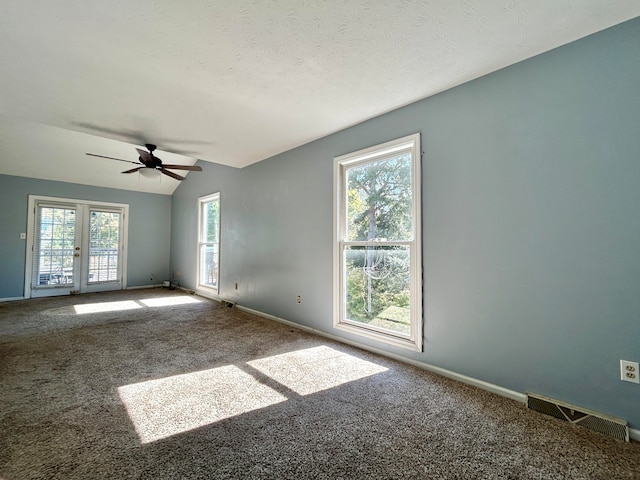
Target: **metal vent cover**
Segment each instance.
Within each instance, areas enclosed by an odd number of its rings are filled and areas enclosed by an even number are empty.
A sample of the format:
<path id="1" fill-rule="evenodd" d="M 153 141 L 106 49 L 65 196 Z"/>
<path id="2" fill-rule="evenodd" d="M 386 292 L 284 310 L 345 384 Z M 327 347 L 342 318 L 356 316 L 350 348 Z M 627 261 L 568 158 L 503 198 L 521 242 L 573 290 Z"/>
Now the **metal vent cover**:
<path id="1" fill-rule="evenodd" d="M 621 419 L 562 402 L 542 395 L 527 392 L 527 406 L 528 408 L 590 429 L 617 439 L 629 442 L 629 429 L 626 421 Z"/>

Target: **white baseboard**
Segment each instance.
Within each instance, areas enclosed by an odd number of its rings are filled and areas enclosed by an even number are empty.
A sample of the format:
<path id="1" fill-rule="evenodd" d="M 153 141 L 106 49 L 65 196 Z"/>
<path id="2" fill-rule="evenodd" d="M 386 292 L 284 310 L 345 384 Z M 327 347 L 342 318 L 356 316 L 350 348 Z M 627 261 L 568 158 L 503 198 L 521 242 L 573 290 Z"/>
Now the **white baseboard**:
<path id="1" fill-rule="evenodd" d="M 242 306 L 236 305 L 238 309 L 306 331 L 374 353 L 405 363 L 409 364 L 428 371 L 465 383 L 516 401 L 522 403 L 526 403 L 526 394 L 518 392 L 474 378 L 470 377 L 439 367 L 407 358 L 390 352 L 353 341 L 312 328 L 308 327 L 268 314 Z"/>
<path id="2" fill-rule="evenodd" d="M 142 289 L 157 288 L 162 287 L 162 284 L 154 284 L 150 285 L 146 285 L 136 286 L 126 287 L 125 290 L 135 290 Z"/>
<path id="3" fill-rule="evenodd" d="M 12 297 L 0 298 L 0 303 L 2 302 L 15 301 L 19 300 L 23 300 L 26 298 L 23 296 L 21 297 Z"/>
<path id="4" fill-rule="evenodd" d="M 155 284 L 151 285 L 147 285 L 137 286 L 127 287 L 123 290 L 133 290 L 142 289 L 157 288 L 162 287 L 162 284 Z M 14 297 L 0 298 L 0 303 L 3 302 L 22 300 L 26 299 L 23 295 L 22 297 Z"/>

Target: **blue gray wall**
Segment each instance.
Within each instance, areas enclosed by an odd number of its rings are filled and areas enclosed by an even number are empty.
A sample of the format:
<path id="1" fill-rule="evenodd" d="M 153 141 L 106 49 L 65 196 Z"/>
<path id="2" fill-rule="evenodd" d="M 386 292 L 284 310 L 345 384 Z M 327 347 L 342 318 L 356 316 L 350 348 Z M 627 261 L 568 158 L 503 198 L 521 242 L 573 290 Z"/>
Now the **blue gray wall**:
<path id="1" fill-rule="evenodd" d="M 128 264 L 127 279 L 127 287 L 153 284 L 169 278 L 170 233 L 171 225 L 171 198 L 167 196 L 59 182 L 40 180 L 14 176 L 0 175 L 0 203 L 3 207 L 0 211 L 0 298 L 12 298 L 24 296 L 25 255 L 26 241 L 19 238 L 20 232 L 27 232 L 27 206 L 29 194 L 129 204 Z M 155 274 L 155 281 L 150 281 L 150 273 Z"/>
<path id="2" fill-rule="evenodd" d="M 182 272 L 182 285 L 195 286 L 196 198 L 201 195 L 221 191 L 221 295 L 248 307 L 521 392 L 533 391 L 630 420 L 632 428 L 640 429 L 640 386 L 619 381 L 619 359 L 640 361 L 640 18 L 626 23 L 238 171 L 206 163 L 202 176 L 190 176 L 173 195 L 172 268 Z M 332 329 L 332 157 L 416 132 L 422 133 L 423 173 L 424 353 L 412 353 L 386 347 Z M 295 295 L 302 294 L 302 304 L 296 304 Z"/>

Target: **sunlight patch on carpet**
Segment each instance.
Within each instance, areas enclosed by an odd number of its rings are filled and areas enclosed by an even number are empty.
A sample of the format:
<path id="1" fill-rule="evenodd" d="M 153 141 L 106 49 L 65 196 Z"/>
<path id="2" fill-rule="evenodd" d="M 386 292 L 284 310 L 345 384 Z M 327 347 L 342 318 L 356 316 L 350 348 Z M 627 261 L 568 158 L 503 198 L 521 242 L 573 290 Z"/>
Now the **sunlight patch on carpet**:
<path id="1" fill-rule="evenodd" d="M 118 393 L 142 443 L 152 442 L 214 423 L 223 419 L 239 415 L 286 401 L 286 397 L 261 383 L 249 374 L 234 366 L 227 366 L 185 374 L 118 387 Z"/>
<path id="2" fill-rule="evenodd" d="M 172 296 L 157 298 L 141 299 L 140 302 L 149 307 L 157 307 L 178 305 L 200 303 L 201 301 L 191 296 L 185 296 Z"/>
<path id="3" fill-rule="evenodd" d="M 379 365 L 339 351 L 326 346 L 319 346 L 247 362 L 249 365 L 300 395 L 308 395 L 389 370 Z"/>
<path id="4" fill-rule="evenodd" d="M 139 304 L 132 300 L 126 301 L 108 302 L 100 303 L 84 304 L 74 305 L 75 314 L 81 315 L 83 314 L 98 313 L 127 310 L 138 309 L 143 308 Z"/>

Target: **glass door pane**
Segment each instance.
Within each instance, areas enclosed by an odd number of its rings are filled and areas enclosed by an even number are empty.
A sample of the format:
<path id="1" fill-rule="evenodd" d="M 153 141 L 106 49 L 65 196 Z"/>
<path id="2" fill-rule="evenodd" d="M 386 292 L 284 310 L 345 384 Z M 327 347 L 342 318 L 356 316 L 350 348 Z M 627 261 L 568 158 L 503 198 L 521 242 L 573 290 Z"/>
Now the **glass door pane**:
<path id="1" fill-rule="evenodd" d="M 38 205 L 36 211 L 36 220 L 34 240 L 31 286 L 35 290 L 40 291 L 39 296 L 62 294 L 72 290 L 78 280 L 77 270 L 79 257 L 77 235 L 77 226 L 78 216 L 77 209 L 71 206 L 52 206 Z"/>
<path id="2" fill-rule="evenodd" d="M 89 240 L 88 263 L 88 273 L 87 284 L 95 283 L 119 281 L 120 275 L 120 241 L 121 213 L 115 212 L 95 210 L 91 210 L 89 217 Z"/>

